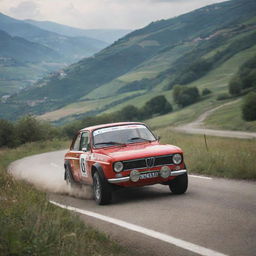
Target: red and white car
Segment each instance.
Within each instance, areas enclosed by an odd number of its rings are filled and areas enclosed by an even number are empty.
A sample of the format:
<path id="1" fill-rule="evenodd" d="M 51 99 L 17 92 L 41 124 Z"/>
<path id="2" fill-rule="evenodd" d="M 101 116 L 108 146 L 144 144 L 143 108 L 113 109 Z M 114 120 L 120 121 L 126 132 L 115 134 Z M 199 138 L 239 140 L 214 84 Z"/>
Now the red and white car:
<path id="1" fill-rule="evenodd" d="M 113 189 L 117 187 L 130 187 L 150 185 L 159 183 L 165 185 L 169 185 L 170 190 L 175 194 L 181 194 L 186 192 L 188 185 L 188 179 L 187 172 L 183 157 L 183 153 L 181 149 L 172 145 L 161 145 L 158 138 L 153 134 L 145 124 L 132 122 L 125 122 L 121 123 L 114 123 L 88 127 L 80 130 L 73 140 L 70 149 L 65 155 L 65 173 L 64 177 L 67 182 L 72 185 L 77 184 L 89 184 L 93 186 L 94 198 L 98 204 L 107 204 L 111 202 L 112 194 Z"/>

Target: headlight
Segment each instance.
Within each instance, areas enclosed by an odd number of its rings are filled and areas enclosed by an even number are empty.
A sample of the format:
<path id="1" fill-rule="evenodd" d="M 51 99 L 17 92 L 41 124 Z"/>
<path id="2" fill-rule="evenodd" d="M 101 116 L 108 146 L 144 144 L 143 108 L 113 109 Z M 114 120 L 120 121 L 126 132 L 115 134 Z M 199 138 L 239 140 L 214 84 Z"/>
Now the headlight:
<path id="1" fill-rule="evenodd" d="M 169 177 L 170 173 L 170 168 L 167 166 L 163 166 L 160 171 L 160 176 L 163 178 L 165 178 Z"/>
<path id="2" fill-rule="evenodd" d="M 139 181 L 140 177 L 140 172 L 136 170 L 132 170 L 130 174 L 130 177 L 131 181 L 135 182 Z"/>
<path id="3" fill-rule="evenodd" d="M 180 154 L 174 154 L 172 158 L 174 164 L 176 164 L 176 165 L 181 163 L 182 161 L 182 155 Z"/>
<path id="4" fill-rule="evenodd" d="M 121 172 L 123 169 L 123 163 L 121 162 L 116 162 L 114 165 L 114 171 L 117 172 Z"/>

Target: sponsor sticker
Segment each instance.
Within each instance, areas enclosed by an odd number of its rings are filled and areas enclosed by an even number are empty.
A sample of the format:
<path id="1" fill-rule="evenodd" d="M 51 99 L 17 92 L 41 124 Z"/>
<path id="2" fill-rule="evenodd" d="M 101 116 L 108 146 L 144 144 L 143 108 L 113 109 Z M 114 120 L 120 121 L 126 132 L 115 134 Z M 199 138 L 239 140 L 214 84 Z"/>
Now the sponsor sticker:
<path id="1" fill-rule="evenodd" d="M 140 128 L 145 128 L 145 126 L 141 125 L 122 125 L 118 126 L 110 127 L 99 129 L 93 132 L 93 135 L 96 136 L 100 134 L 106 133 L 108 132 L 117 131 L 129 129 Z"/>
<path id="2" fill-rule="evenodd" d="M 88 156 L 84 154 L 83 153 L 80 157 L 80 167 L 81 175 L 84 177 L 88 177 L 88 163 L 87 165 Z"/>

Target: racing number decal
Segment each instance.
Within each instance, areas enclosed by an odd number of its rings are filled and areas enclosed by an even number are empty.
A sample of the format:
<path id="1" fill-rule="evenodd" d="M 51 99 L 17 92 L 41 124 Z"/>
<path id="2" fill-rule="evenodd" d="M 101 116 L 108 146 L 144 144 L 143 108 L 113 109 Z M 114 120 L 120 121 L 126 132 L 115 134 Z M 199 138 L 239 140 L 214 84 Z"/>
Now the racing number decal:
<path id="1" fill-rule="evenodd" d="M 88 177 L 88 173 L 87 160 L 87 156 L 85 155 L 81 155 L 80 160 L 80 167 L 81 175 L 84 177 Z"/>

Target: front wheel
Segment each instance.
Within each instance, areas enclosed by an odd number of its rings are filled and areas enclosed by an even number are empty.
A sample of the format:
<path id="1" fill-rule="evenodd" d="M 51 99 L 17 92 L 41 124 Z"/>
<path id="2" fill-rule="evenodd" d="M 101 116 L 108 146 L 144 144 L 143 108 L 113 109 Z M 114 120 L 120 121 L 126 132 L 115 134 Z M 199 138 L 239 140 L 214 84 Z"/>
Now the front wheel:
<path id="1" fill-rule="evenodd" d="M 186 172 L 185 174 L 183 174 L 179 176 L 178 176 L 169 183 L 169 187 L 172 193 L 177 194 L 182 194 L 186 192 L 188 185 L 188 176 Z"/>
<path id="2" fill-rule="evenodd" d="M 93 176 L 93 188 L 94 198 L 97 204 L 102 205 L 108 204 L 111 202 L 112 196 L 112 189 L 111 187 L 103 177 L 96 171 Z"/>

